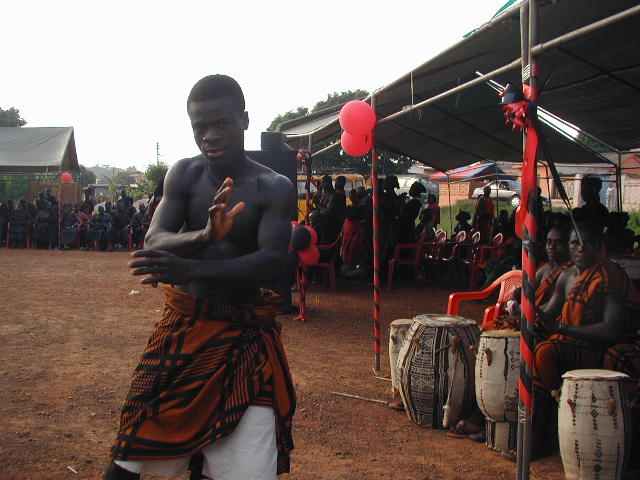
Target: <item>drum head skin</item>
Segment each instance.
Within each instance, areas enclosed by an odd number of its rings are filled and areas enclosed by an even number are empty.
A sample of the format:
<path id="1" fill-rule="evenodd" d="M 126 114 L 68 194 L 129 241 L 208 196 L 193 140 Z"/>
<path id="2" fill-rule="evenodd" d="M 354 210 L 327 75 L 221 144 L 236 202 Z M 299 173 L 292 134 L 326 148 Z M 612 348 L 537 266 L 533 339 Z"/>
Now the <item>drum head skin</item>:
<path id="1" fill-rule="evenodd" d="M 580 370 L 571 370 L 562 375 L 562 379 L 583 380 L 604 380 L 608 381 L 613 380 L 625 379 L 630 378 L 626 374 L 609 370 L 597 369 L 582 369 Z"/>
<path id="2" fill-rule="evenodd" d="M 486 330 L 481 333 L 481 337 L 499 338 L 510 337 L 519 337 L 521 332 L 517 331 L 508 329 L 503 330 Z"/>
<path id="3" fill-rule="evenodd" d="M 477 321 L 454 315 L 438 314 L 422 314 L 415 316 L 413 320 L 429 326 L 444 326 L 448 327 L 476 325 Z"/>
<path id="4" fill-rule="evenodd" d="M 403 318 L 405 319 L 397 319 L 391 322 L 390 326 L 400 326 L 411 325 L 411 324 L 413 321 L 413 319 L 409 319 Z"/>

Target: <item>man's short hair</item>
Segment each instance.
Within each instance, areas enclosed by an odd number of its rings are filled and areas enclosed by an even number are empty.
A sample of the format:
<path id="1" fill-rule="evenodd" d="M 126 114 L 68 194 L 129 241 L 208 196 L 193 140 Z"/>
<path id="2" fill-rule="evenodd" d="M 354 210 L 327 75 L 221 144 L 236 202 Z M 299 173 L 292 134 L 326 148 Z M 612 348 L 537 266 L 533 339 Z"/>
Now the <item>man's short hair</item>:
<path id="1" fill-rule="evenodd" d="M 245 100 L 242 89 L 236 80 L 226 75 L 217 74 L 207 76 L 198 81 L 192 88 L 187 101 L 187 108 L 191 103 L 207 101 L 224 97 L 231 97 L 241 113 L 245 111 Z"/>
<path id="2" fill-rule="evenodd" d="M 598 177 L 590 175 L 586 175 L 588 176 L 583 177 L 581 181 L 581 185 L 590 185 L 594 187 L 597 191 L 600 191 L 602 187 L 602 180 Z"/>
<path id="3" fill-rule="evenodd" d="M 594 222 L 586 221 L 579 221 L 576 225 L 578 231 L 588 233 L 592 235 L 601 245 L 604 241 L 604 234 L 602 225 Z"/>

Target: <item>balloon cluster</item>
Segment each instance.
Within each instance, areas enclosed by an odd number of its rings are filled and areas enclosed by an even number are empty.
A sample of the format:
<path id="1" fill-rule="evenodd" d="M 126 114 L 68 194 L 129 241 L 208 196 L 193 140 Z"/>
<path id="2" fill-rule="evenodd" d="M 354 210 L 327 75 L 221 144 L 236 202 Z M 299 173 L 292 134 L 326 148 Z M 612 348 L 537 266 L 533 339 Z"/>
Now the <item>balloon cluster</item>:
<path id="1" fill-rule="evenodd" d="M 360 100 L 354 100 L 347 103 L 341 108 L 339 116 L 339 122 L 344 132 L 342 133 L 341 140 L 342 149 L 348 154 L 352 156 L 361 156 L 367 154 L 372 147 L 372 131 L 376 123 L 376 114 L 372 107 L 367 103 Z"/>
<path id="2" fill-rule="evenodd" d="M 60 177 L 61 181 L 65 183 L 68 183 L 72 181 L 72 176 L 71 174 L 67 172 L 63 172 Z"/>
<path id="3" fill-rule="evenodd" d="M 314 265 L 319 261 L 320 255 L 319 251 L 316 245 L 318 239 L 316 231 L 311 227 L 298 224 L 298 222 L 292 222 L 293 227 L 289 249 L 287 256 L 287 264 L 298 266 Z"/>

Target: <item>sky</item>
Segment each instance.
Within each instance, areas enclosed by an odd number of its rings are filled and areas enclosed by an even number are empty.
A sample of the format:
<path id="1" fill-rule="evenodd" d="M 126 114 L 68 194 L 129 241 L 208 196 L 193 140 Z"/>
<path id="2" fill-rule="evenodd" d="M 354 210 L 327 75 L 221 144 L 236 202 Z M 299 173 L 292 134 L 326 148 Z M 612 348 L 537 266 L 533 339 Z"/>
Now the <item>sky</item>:
<path id="1" fill-rule="evenodd" d="M 243 88 L 251 124 L 245 136 L 245 149 L 260 149 L 260 135 L 277 115 L 301 106 L 311 107 L 330 93 L 362 88 L 371 92 L 387 84 L 459 41 L 464 34 L 488 21 L 507 0 L 395 1 L 328 0 L 312 3 L 304 0 L 263 2 L 245 1 L 110 1 L 4 2 L 1 30 L 3 41 L 0 80 L 0 109 L 18 108 L 28 127 L 74 126 L 78 160 L 83 165 L 135 166 L 142 171 L 156 160 L 156 142 L 160 149 L 160 160 L 169 164 L 197 153 L 186 111 L 186 99 L 193 84 L 204 76 L 220 72 L 234 77 Z"/>

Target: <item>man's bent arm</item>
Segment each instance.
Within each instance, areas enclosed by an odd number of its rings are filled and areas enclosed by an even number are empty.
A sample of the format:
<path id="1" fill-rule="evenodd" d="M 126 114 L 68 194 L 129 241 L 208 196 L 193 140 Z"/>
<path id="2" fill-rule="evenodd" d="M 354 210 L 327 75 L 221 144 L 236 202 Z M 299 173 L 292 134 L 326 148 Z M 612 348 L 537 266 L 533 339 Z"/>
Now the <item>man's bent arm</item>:
<path id="1" fill-rule="evenodd" d="M 225 285 L 245 286 L 249 283 L 259 285 L 276 280 L 281 273 L 291 234 L 290 222 L 292 209 L 295 204 L 295 193 L 292 185 L 286 178 L 278 176 L 268 190 L 277 194 L 272 196 L 261 218 L 257 236 L 258 250 L 246 255 L 230 259 L 208 260 L 197 260 L 194 264 L 196 280 L 203 280 L 207 282 L 218 282 Z"/>
<path id="2" fill-rule="evenodd" d="M 585 326 L 567 326 L 564 333 L 570 336 L 593 344 L 598 346 L 607 347 L 615 343 L 620 337 L 624 333 L 625 323 L 624 307 L 620 299 L 610 294 L 606 294 L 604 300 L 603 317 L 603 321 L 593 324 Z"/>
<path id="3" fill-rule="evenodd" d="M 145 248 L 170 252 L 182 257 L 189 257 L 212 243 L 205 239 L 203 230 L 179 232 L 184 223 L 187 209 L 187 187 L 184 176 L 188 166 L 187 159 L 178 162 L 170 168 L 166 175 L 163 190 L 163 196 L 154 213 L 147 233 L 145 237 Z"/>

